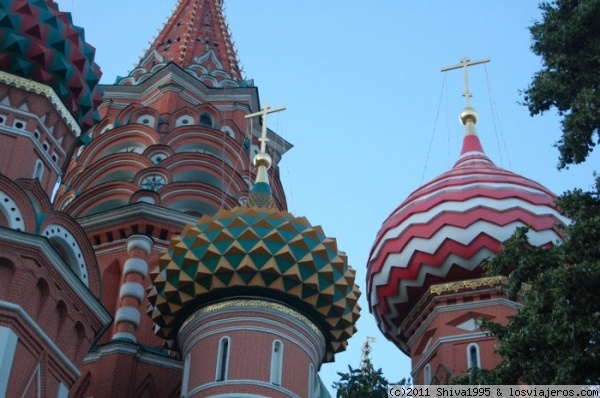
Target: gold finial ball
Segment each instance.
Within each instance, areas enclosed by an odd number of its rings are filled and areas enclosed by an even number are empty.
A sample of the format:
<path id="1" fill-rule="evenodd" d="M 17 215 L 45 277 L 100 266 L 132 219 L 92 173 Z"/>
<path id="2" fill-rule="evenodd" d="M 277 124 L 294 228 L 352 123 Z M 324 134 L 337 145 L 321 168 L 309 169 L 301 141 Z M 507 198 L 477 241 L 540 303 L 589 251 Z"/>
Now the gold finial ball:
<path id="1" fill-rule="evenodd" d="M 255 155 L 254 160 L 254 165 L 257 167 L 263 166 L 267 169 L 269 169 L 272 163 L 272 160 L 270 156 L 266 153 L 259 153 Z"/>
<path id="2" fill-rule="evenodd" d="M 460 116 L 460 120 L 463 125 L 466 125 L 468 121 L 470 121 L 474 124 L 476 124 L 478 120 L 478 113 L 474 108 L 470 107 L 466 107 L 461 111 Z"/>

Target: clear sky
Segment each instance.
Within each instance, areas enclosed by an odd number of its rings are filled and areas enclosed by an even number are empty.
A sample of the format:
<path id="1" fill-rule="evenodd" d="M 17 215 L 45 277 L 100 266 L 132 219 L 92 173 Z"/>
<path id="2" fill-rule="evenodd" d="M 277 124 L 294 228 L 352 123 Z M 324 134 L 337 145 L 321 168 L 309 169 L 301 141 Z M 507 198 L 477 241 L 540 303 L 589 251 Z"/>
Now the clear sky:
<path id="1" fill-rule="evenodd" d="M 496 164 L 540 182 L 558 194 L 575 187 L 587 189 L 593 185 L 592 171 L 599 163 L 600 155 L 596 152 L 585 164 L 557 171 L 558 151 L 552 146 L 560 138 L 560 123 L 554 112 L 531 118 L 518 91 L 525 89 L 542 63 L 530 50 L 531 39 L 527 27 L 540 16 L 536 1 L 510 0 L 428 0 L 416 1 L 394 0 L 361 1 L 353 0 L 225 0 L 226 15 L 246 77 L 255 80 L 263 105 L 287 106 L 287 110 L 269 118 L 269 127 L 295 145 L 279 165 L 291 213 L 306 216 L 313 225 L 321 224 L 326 234 L 337 238 L 339 248 L 347 253 L 364 294 L 367 256 L 379 227 L 394 208 L 423 183 L 448 170 L 458 157 L 464 131 L 457 118 L 464 105 L 462 71 L 440 72 L 441 67 L 456 64 L 465 55 L 474 60 L 489 57 L 492 62 L 470 68 L 471 103 L 479 112 L 478 132 L 487 153 Z M 71 11 L 76 24 L 85 28 L 87 41 L 97 48 L 96 59 L 103 71 L 104 84 L 114 83 L 116 75 L 127 75 L 173 10 L 176 0 L 56 0 L 63 11 Z M 367 336 L 377 337 L 371 356 L 376 367 L 382 367 L 388 380 L 395 381 L 410 375 L 410 360 L 380 334 L 363 293 L 358 332 L 351 340 L 347 351 L 321 368 L 321 376 L 328 386 L 337 378 L 336 372 L 359 365 L 362 344 Z"/>

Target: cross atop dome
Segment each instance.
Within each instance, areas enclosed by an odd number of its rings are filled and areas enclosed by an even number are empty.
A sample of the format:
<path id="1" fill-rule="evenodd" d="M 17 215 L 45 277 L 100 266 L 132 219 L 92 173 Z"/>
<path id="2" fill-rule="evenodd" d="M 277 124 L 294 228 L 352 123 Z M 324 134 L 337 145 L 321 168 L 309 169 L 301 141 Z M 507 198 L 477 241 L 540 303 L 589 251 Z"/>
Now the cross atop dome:
<path id="1" fill-rule="evenodd" d="M 267 170 L 269 169 L 272 163 L 272 159 L 266 151 L 266 144 L 268 141 L 267 134 L 268 128 L 267 126 L 268 114 L 282 111 L 287 108 L 284 106 L 275 108 L 271 108 L 269 105 L 265 105 L 260 111 L 246 115 L 245 118 L 250 119 L 255 117 L 262 116 L 262 128 L 260 140 L 260 152 L 254 156 L 254 164 L 257 168 L 256 180 L 249 199 L 247 203 L 247 207 L 263 207 L 276 208 L 275 200 L 272 197 Z"/>
<path id="2" fill-rule="evenodd" d="M 119 79 L 118 83 L 124 85 L 135 85 L 146 79 L 163 65 L 173 63 L 184 69 L 210 87 L 237 87 L 244 83 L 232 39 L 223 12 L 223 0 L 178 0 L 172 14 L 129 76 Z"/>
<path id="3" fill-rule="evenodd" d="M 470 106 L 470 99 L 472 96 L 472 94 L 469 90 L 468 67 L 489 62 L 490 58 L 486 58 L 475 61 L 471 61 L 468 57 L 465 56 L 461 59 L 459 64 L 446 67 L 441 69 L 442 72 L 446 72 L 448 71 L 463 68 L 464 83 L 465 89 L 463 93 L 466 103 L 466 107 L 469 108 Z"/>
<path id="4" fill-rule="evenodd" d="M 484 153 L 484 151 L 476 132 L 475 125 L 478 120 L 478 114 L 475 108 L 471 107 L 470 100 L 472 94 L 469 89 L 469 84 L 468 67 L 489 62 L 489 58 L 480 59 L 472 62 L 468 57 L 464 56 L 457 65 L 448 66 L 441 69 L 442 72 L 459 69 L 463 68 L 464 90 L 463 95 L 465 98 L 465 107 L 460 114 L 460 121 L 465 127 L 465 134 L 460 158 L 457 164 L 461 163 L 462 157 L 468 153 L 475 153 L 479 157 L 486 162 L 491 162 Z"/>

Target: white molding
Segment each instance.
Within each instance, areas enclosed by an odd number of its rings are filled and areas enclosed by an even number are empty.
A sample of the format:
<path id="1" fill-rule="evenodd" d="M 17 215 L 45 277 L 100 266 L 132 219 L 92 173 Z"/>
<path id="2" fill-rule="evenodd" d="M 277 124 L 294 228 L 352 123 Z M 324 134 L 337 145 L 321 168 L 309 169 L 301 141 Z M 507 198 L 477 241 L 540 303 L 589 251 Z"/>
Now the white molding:
<path id="1" fill-rule="evenodd" d="M 117 324 L 123 322 L 128 322 L 132 324 L 137 328 L 138 328 L 141 320 L 141 316 L 140 311 L 136 307 L 125 306 L 118 309 L 115 315 L 115 323 Z"/>
<path id="2" fill-rule="evenodd" d="M 263 395 L 252 394 L 248 393 L 223 393 L 225 394 L 211 395 L 206 398 L 270 398 Z"/>
<path id="3" fill-rule="evenodd" d="M 143 346 L 129 342 L 123 341 L 112 341 L 109 343 L 95 348 L 93 352 L 88 353 L 83 361 L 84 364 L 88 364 L 96 362 L 108 355 L 116 354 L 131 355 L 141 362 L 173 369 L 181 370 L 183 366 L 182 362 L 180 360 L 162 355 L 149 351 L 145 351 Z"/>
<path id="4" fill-rule="evenodd" d="M 128 275 L 130 273 L 136 273 L 146 277 L 148 273 L 148 265 L 146 261 L 142 259 L 138 258 L 130 258 L 125 261 L 123 272 L 124 276 Z"/>
<path id="5" fill-rule="evenodd" d="M 143 302 L 145 295 L 145 289 L 140 283 L 136 282 L 127 282 L 122 285 L 120 289 L 119 298 L 122 299 L 125 297 L 131 297 L 136 298 L 139 302 Z"/>
<path id="6" fill-rule="evenodd" d="M 256 386 L 276 391 L 285 396 L 291 398 L 301 398 L 288 389 L 263 381 L 240 379 L 236 379 L 234 380 L 229 380 L 218 382 L 212 382 L 204 384 L 189 391 L 188 396 L 192 396 L 208 389 L 228 386 L 233 387 L 237 390 L 239 390 L 241 386 Z M 213 397 L 211 398 L 220 397 L 240 397 L 240 394 L 228 395 L 210 395 L 206 397 Z M 262 395 L 256 395 L 256 397 L 263 397 Z M 250 395 L 251 398 L 254 395 Z"/>
<path id="7" fill-rule="evenodd" d="M 146 255 L 149 255 L 151 252 L 153 244 L 153 240 L 146 235 L 136 234 L 131 236 L 127 238 L 127 249 L 128 253 L 135 249 L 139 249 L 143 250 Z"/>
<path id="8" fill-rule="evenodd" d="M 50 240 L 55 239 L 65 245 L 63 247 L 65 254 L 70 255 L 72 264 L 67 264 L 72 271 L 76 273 L 81 281 L 84 283 L 86 287 L 89 287 L 89 279 L 87 265 L 85 261 L 85 257 L 82 252 L 78 242 L 68 228 L 62 225 L 53 223 L 46 226 L 40 235 Z"/>
<path id="9" fill-rule="evenodd" d="M 81 131 L 79 124 L 54 90 L 54 89 L 47 85 L 6 72 L 0 70 L 0 81 L 10 86 L 25 90 L 29 92 L 35 93 L 46 97 L 65 123 L 73 132 L 79 138 Z"/>
<path id="10" fill-rule="evenodd" d="M 181 228 L 188 224 L 195 224 L 199 218 L 175 210 L 140 202 L 109 211 L 82 217 L 76 220 L 85 230 L 95 230 L 110 225 L 121 224 L 125 221 L 142 219 L 146 220 L 163 222 L 167 220 L 174 225 L 179 225 Z"/>
<path id="11" fill-rule="evenodd" d="M 476 339 L 486 339 L 491 338 L 486 333 L 482 332 L 476 332 L 474 333 L 465 334 L 454 336 L 442 337 L 436 340 L 436 341 L 427 352 L 423 354 L 422 358 L 416 363 L 413 369 L 420 369 L 425 362 L 429 362 L 431 356 L 442 344 L 449 343 L 472 341 Z"/>
<path id="12" fill-rule="evenodd" d="M 189 386 L 190 366 L 191 360 L 191 354 L 187 354 L 184 361 L 183 373 L 182 377 L 181 392 L 180 396 L 184 397 L 187 395 L 187 391 Z"/>
<path id="13" fill-rule="evenodd" d="M 17 314 L 22 321 L 30 328 L 31 328 L 38 338 L 43 341 L 44 344 L 48 346 L 50 350 L 65 366 L 68 370 L 74 374 L 77 379 L 81 375 L 79 369 L 75 365 L 58 347 L 55 343 L 28 314 L 21 306 L 8 302 L 0 300 L 0 309 L 11 311 Z"/>
<path id="14" fill-rule="evenodd" d="M 505 298 L 496 298 L 492 299 L 488 299 L 463 303 L 437 305 L 429 314 L 427 310 L 431 306 L 437 304 L 433 301 L 421 312 L 428 314 L 417 330 L 406 343 L 410 346 L 415 343 L 415 340 L 421 337 L 429 328 L 435 317 L 436 317 L 442 313 L 466 310 L 482 309 L 483 308 L 497 306 L 502 306 L 518 310 L 522 305 L 512 300 Z M 497 291 L 497 287 L 484 290 L 478 290 L 477 293 L 486 293 L 492 291 Z M 460 297 L 465 293 L 455 293 L 457 294 L 445 295 L 442 297 L 446 298 L 455 296 Z"/>
<path id="15" fill-rule="evenodd" d="M 9 228 L 21 231 L 25 231 L 25 227 L 24 218 L 21 210 L 14 199 L 4 191 L 0 191 L 0 212 L 4 210 L 3 212 L 5 216 L 9 223 Z"/>
<path id="16" fill-rule="evenodd" d="M 130 341 L 134 343 L 137 343 L 137 339 L 133 334 L 126 332 L 118 332 L 120 333 L 116 333 L 112 336 L 111 340 L 126 340 Z"/>

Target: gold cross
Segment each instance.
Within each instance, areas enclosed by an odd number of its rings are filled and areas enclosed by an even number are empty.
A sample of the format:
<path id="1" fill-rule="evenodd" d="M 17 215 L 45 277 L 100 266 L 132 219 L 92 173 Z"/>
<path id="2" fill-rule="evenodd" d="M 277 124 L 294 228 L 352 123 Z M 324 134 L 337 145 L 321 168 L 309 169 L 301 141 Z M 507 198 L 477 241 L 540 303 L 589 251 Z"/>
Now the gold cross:
<path id="1" fill-rule="evenodd" d="M 486 63 L 491 60 L 488 58 L 482 59 L 475 61 L 470 61 L 469 57 L 464 56 L 460 61 L 460 64 L 456 65 L 449 66 L 441 69 L 442 72 L 446 72 L 450 70 L 458 69 L 463 68 L 464 74 L 464 81 L 465 91 L 462 93 L 466 100 L 466 106 L 470 108 L 470 97 L 472 97 L 472 93 L 469 90 L 468 67 L 474 65 Z"/>
<path id="2" fill-rule="evenodd" d="M 258 116 L 262 116 L 263 120 L 262 121 L 262 131 L 261 136 L 258 140 L 261 142 L 260 149 L 260 153 L 266 153 L 266 144 L 269 140 L 267 138 L 267 116 L 269 113 L 273 113 L 285 110 L 286 108 L 285 106 L 276 108 L 272 108 L 268 105 L 265 105 L 261 110 L 261 111 L 246 115 L 245 118 L 247 119 L 252 118 Z"/>

